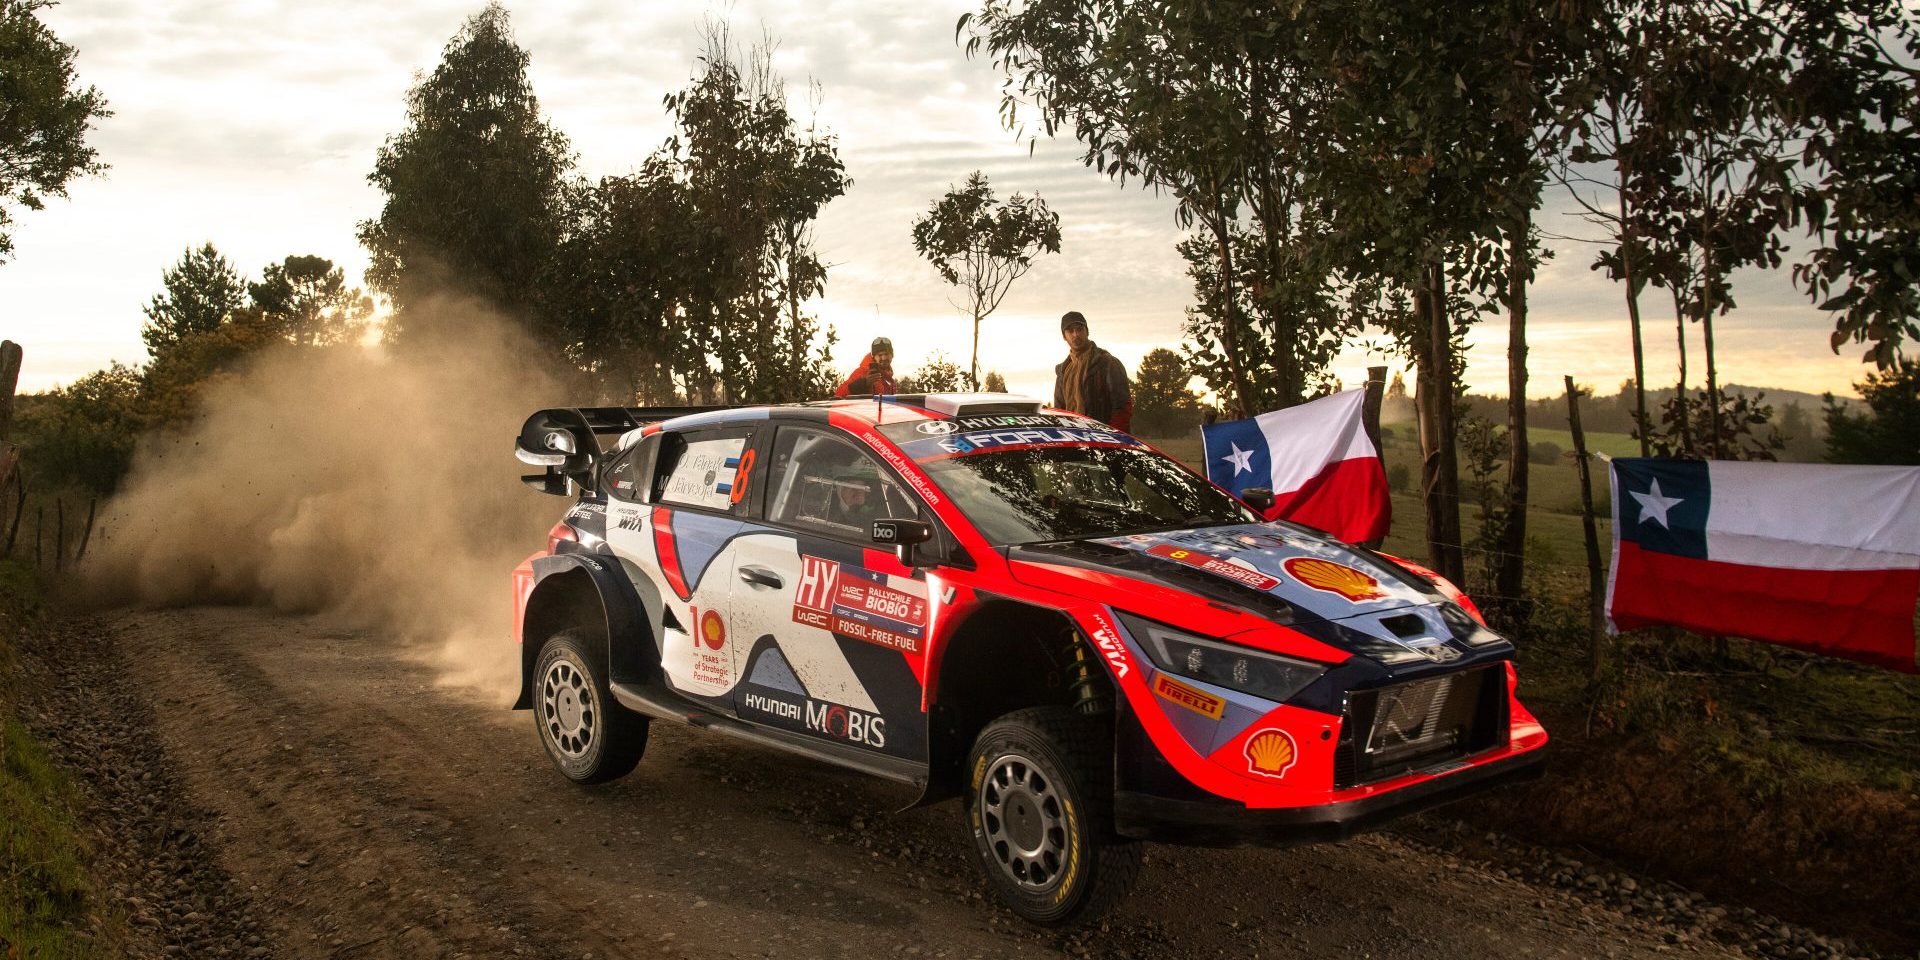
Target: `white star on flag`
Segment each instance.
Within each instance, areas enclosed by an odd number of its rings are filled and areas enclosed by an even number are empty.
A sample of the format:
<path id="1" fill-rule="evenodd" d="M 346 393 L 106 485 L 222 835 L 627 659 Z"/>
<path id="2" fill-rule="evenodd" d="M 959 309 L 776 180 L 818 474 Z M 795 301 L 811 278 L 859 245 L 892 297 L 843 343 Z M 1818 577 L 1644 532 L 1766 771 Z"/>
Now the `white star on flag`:
<path id="1" fill-rule="evenodd" d="M 1251 459 L 1255 451 L 1249 450 L 1241 450 L 1236 443 L 1230 443 L 1232 453 L 1221 458 L 1223 461 L 1233 464 L 1235 468 L 1234 473 L 1235 477 L 1242 472 L 1251 472 Z"/>
<path id="2" fill-rule="evenodd" d="M 1671 508 L 1683 502 L 1683 498 L 1674 498 L 1663 496 L 1658 479 L 1653 478 L 1649 492 L 1645 493 L 1629 491 L 1631 496 L 1635 498 L 1641 506 L 1641 522 L 1656 521 L 1664 528 L 1671 529 L 1668 520 L 1668 513 Z"/>

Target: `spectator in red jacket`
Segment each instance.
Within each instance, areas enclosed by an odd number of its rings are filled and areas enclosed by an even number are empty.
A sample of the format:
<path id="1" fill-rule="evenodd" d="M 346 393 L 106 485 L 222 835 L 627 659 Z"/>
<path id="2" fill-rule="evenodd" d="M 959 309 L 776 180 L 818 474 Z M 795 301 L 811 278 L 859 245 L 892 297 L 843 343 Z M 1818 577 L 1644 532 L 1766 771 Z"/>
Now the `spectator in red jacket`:
<path id="1" fill-rule="evenodd" d="M 1061 332 L 1070 349 L 1069 357 L 1056 367 L 1056 384 L 1052 406 L 1075 412 L 1123 431 L 1129 430 L 1133 407 L 1128 376 L 1122 362 L 1090 340 L 1086 319 L 1077 311 L 1070 311 L 1061 318 Z"/>
<path id="2" fill-rule="evenodd" d="M 890 339 L 884 336 L 873 339 L 869 353 L 864 357 L 859 365 L 835 391 L 835 396 L 840 398 L 869 395 L 889 395 L 897 393 L 898 389 L 891 366 L 894 352 Z"/>

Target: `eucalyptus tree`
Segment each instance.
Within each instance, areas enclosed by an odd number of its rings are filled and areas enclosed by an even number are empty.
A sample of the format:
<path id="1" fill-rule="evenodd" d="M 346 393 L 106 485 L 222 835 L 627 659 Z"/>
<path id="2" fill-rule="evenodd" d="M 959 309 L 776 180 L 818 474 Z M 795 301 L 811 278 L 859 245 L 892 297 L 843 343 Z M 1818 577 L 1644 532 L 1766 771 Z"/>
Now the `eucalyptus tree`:
<path id="1" fill-rule="evenodd" d="M 0 261 L 4 261 L 13 250 L 11 231 L 13 205 L 28 210 L 41 210 L 47 197 L 65 196 L 68 183 L 77 177 L 98 174 L 106 169 L 85 139 L 97 121 L 111 116 L 104 97 L 94 86 L 80 87 L 74 68 L 76 49 L 60 40 L 39 18 L 39 12 L 53 5 L 49 0 L 0 0 L 0 103 Z"/>
<path id="2" fill-rule="evenodd" d="M 1527 31 L 1546 21 L 1521 3 L 1355 5 L 1317 0 L 1281 6 L 1256 2 L 1193 4 L 1164 0 L 1094 3 L 1065 0 L 987 0 L 958 24 L 971 53 L 984 48 L 1004 72 L 1002 118 L 1014 126 L 1030 107 L 1046 134 L 1068 126 L 1085 147 L 1084 162 L 1115 178 L 1136 177 L 1177 197 L 1182 214 L 1204 232 L 1184 250 L 1203 289 L 1196 334 L 1203 357 L 1217 346 L 1230 405 L 1244 414 L 1261 395 L 1249 364 L 1249 305 L 1264 304 L 1280 322 L 1267 336 L 1282 403 L 1303 394 L 1321 332 L 1341 341 L 1353 310 L 1289 309 L 1324 297 L 1354 303 L 1413 301 L 1414 316 L 1390 312 L 1380 318 L 1414 358 L 1421 382 L 1421 428 L 1430 556 L 1443 575 L 1462 575 L 1454 414 L 1460 366 L 1456 343 L 1472 314 L 1455 309 L 1473 294 L 1502 289 L 1518 307 L 1505 263 L 1530 263 L 1532 230 L 1525 220 L 1538 191 L 1531 69 L 1525 71 Z"/>
<path id="3" fill-rule="evenodd" d="M 537 319 L 538 278 L 560 236 L 564 216 L 562 183 L 574 160 L 567 138 L 543 120 L 528 78 L 529 54 L 514 41 L 507 11 L 495 1 L 467 20 L 446 46 L 440 63 L 408 91 L 406 128 L 383 143 L 368 180 L 386 196 L 379 215 L 360 224 L 357 236 L 370 253 L 367 283 L 390 300 L 396 311 L 386 327 L 389 337 L 399 341 L 426 332 L 425 325 L 453 323 L 453 316 L 413 311 L 426 298 L 441 291 L 475 295 L 494 303 L 550 344 L 557 334 Z"/>
<path id="4" fill-rule="evenodd" d="M 567 361 L 588 376 L 605 395 L 627 402 L 671 402 L 676 394 L 675 372 L 688 364 L 688 358 L 675 350 L 674 328 L 689 291 L 689 280 L 702 266 L 693 259 L 705 253 L 689 241 L 690 215 L 671 160 L 655 156 L 630 173 L 572 185 L 568 192 L 568 227 L 547 266 L 541 284 L 546 297 L 541 308 L 559 327 Z"/>
<path id="5" fill-rule="evenodd" d="M 1638 168 L 1636 229 L 1667 265 L 1681 338 L 1689 321 L 1701 327 L 1706 391 L 1705 454 L 1718 458 L 1723 446 L 1714 321 L 1735 307 L 1731 276 L 1742 266 L 1778 267 L 1782 261 L 1782 229 L 1788 224 L 1796 190 L 1792 179 L 1794 130 L 1773 107 L 1795 67 L 1775 42 L 1764 15 L 1752 15 L 1724 5 L 1665 5 L 1656 12 L 1658 29 L 1647 34 L 1643 137 L 1647 151 L 1661 160 Z"/>
<path id="6" fill-rule="evenodd" d="M 831 383 L 828 354 L 834 334 L 804 312 L 804 304 L 824 289 L 827 269 L 812 247 L 812 226 L 824 206 L 851 187 L 833 136 L 812 125 L 801 127 L 790 110 L 783 80 L 773 70 L 770 40 L 742 54 L 722 24 L 708 27 L 705 49 L 691 84 L 664 100 L 676 128 L 654 158 L 673 173 L 686 219 L 681 228 L 689 269 L 672 333 L 676 371 L 684 391 L 732 402 L 776 402 L 820 395 Z"/>
<path id="7" fill-rule="evenodd" d="M 1793 272 L 1803 291 L 1834 319 L 1833 350 L 1849 342 L 1866 344 L 1864 358 L 1886 372 L 1900 365 L 1903 345 L 1920 337 L 1920 294 L 1913 252 L 1920 249 L 1920 19 L 1911 0 L 1789 0 L 1759 5 L 1748 0 L 1721 0 L 1773 35 L 1795 69 L 1779 94 L 1779 112 L 1806 137 L 1798 159 L 1805 179 L 1794 210 L 1815 241 Z"/>
<path id="8" fill-rule="evenodd" d="M 912 224 L 912 241 L 916 251 L 932 264 L 945 282 L 957 288 L 964 302 L 955 305 L 972 315 L 972 345 L 967 383 L 976 390 L 979 386 L 978 342 L 981 322 L 996 310 L 1015 281 L 1027 273 L 1038 255 L 1060 251 L 1059 218 L 1038 195 L 1030 197 L 1016 193 L 1003 203 L 998 201 L 984 173 L 973 171 L 962 186 L 952 187 Z"/>

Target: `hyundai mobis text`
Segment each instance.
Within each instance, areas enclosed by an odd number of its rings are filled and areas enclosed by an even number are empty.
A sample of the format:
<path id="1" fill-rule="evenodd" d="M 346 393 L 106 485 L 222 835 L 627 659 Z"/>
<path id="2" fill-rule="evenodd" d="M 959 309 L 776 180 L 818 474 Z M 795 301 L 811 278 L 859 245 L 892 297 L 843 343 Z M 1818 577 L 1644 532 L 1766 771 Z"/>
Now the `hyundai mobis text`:
<path id="1" fill-rule="evenodd" d="M 523 678 L 517 708 L 531 708 L 542 745 L 562 775 L 585 784 L 623 776 L 641 759 L 651 721 L 690 724 L 918 787 L 921 804 L 958 796 L 976 857 L 989 882 L 1018 914 L 1041 924 L 1086 920 L 1122 899 L 1139 869 L 1141 839 L 1206 844 L 1272 844 L 1340 838 L 1385 819 L 1532 774 L 1548 735 L 1516 698 L 1512 645 L 1485 627 L 1472 602 L 1430 571 L 1284 522 L 1261 522 L 1249 507 L 1139 440 L 1094 421 L 1005 394 L 948 394 L 738 408 L 563 408 L 534 413 L 516 442 L 519 459 L 546 469 L 526 482 L 577 501 L 514 576 Z"/>

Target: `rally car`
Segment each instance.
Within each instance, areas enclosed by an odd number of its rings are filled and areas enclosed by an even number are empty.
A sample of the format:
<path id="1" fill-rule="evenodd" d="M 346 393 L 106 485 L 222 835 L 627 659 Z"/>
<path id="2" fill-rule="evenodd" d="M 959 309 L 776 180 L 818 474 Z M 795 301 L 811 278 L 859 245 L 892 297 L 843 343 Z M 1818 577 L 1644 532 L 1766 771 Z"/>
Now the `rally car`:
<path id="1" fill-rule="evenodd" d="M 549 494 L 578 497 L 541 550 L 514 571 L 522 679 L 517 708 L 531 709 L 543 748 L 563 776 L 580 783 L 606 782 L 635 768 L 654 720 L 702 727 L 918 787 L 920 804 L 959 796 L 977 862 L 1014 912 L 1043 925 L 1087 920 L 1121 900 L 1139 870 L 1141 839 L 1221 845 L 1339 839 L 1381 820 L 1534 774 L 1547 734 L 1514 696 L 1513 646 L 1485 626 L 1471 601 L 1434 573 L 1301 526 L 1258 519 L 1272 495 L 1249 490 L 1240 501 L 1138 439 L 1079 416 L 1007 394 L 926 394 L 795 405 L 716 408 L 562 408 L 532 414 L 515 444 L 520 460 L 546 469 L 525 481 Z"/>

